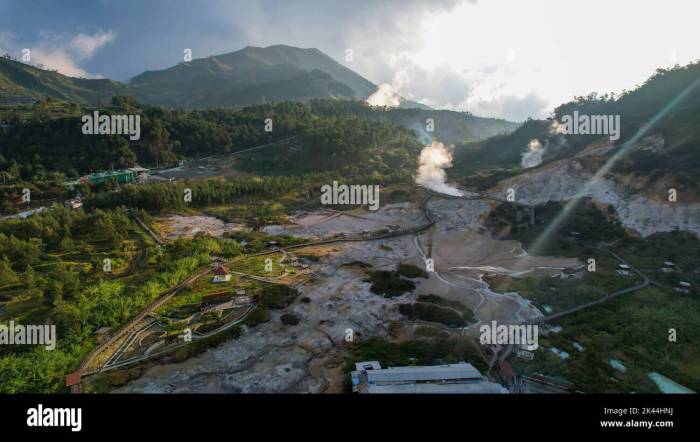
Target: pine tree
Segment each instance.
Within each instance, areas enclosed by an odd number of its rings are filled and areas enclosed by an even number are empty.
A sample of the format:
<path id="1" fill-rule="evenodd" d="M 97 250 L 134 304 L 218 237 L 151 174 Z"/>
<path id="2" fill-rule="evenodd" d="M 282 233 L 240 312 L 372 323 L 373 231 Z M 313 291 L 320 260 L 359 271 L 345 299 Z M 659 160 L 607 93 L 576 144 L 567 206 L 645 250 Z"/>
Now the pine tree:
<path id="1" fill-rule="evenodd" d="M 0 263 L 0 286 L 10 285 L 15 284 L 19 282 L 19 278 L 16 272 L 14 272 L 11 266 L 9 259 L 5 256 Z"/>

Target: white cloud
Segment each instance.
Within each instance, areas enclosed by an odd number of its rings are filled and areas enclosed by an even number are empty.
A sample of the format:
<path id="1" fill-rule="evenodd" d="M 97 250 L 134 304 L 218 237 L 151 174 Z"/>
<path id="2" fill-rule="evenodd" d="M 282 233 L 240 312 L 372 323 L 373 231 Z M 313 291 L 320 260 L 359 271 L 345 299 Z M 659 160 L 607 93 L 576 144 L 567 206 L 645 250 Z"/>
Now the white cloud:
<path id="1" fill-rule="evenodd" d="M 490 99 L 478 99 L 468 100 L 469 106 L 464 106 L 474 113 L 480 115 L 496 115 L 512 121 L 523 121 L 529 117 L 542 118 L 548 114 L 548 102 L 534 93 L 523 96 L 501 95 L 495 96 Z"/>
<path id="2" fill-rule="evenodd" d="M 657 68 L 675 63 L 683 64 L 700 58 L 700 47 L 692 42 L 700 40 L 700 28 L 694 24 L 700 3 L 669 0 L 662 2 L 591 0 L 561 7 L 546 0 L 515 1 L 503 0 L 422 2 L 418 1 L 356 1 L 352 6 L 331 0 L 320 3 L 309 1 L 281 2 L 258 0 L 255 14 L 239 14 L 233 19 L 247 37 L 249 44 L 262 45 L 281 43 L 306 47 L 317 47 L 377 84 L 389 84 L 397 90 L 394 79 L 398 72 L 405 73 L 406 80 L 397 91 L 401 96 L 436 107 L 470 111 L 478 115 L 501 117 L 517 120 L 546 117 L 556 105 L 593 91 L 602 93 L 630 89 L 646 80 Z M 605 22 L 605 17 L 630 17 L 612 28 L 599 29 Z M 345 48 L 353 49 L 354 61 L 344 62 Z"/>
<path id="3" fill-rule="evenodd" d="M 0 33 L 0 52 L 14 54 L 17 59 L 22 60 L 22 49 L 30 49 L 30 64 L 57 71 L 62 74 L 73 77 L 102 78 L 99 74 L 88 73 L 84 68 L 80 67 L 79 63 L 88 60 L 103 46 L 114 40 L 116 34 L 110 30 L 106 32 L 101 30 L 93 35 L 81 33 L 71 37 L 45 32 L 40 33 L 38 40 L 29 45 L 24 45 L 17 41 L 14 35 L 8 32 Z"/>
<path id="4" fill-rule="evenodd" d="M 80 59 L 85 59 L 89 58 L 98 50 L 106 44 L 113 41 L 116 35 L 111 31 L 105 32 L 100 30 L 100 31 L 93 35 L 89 35 L 81 33 L 73 37 L 68 43 L 68 48 Z"/>

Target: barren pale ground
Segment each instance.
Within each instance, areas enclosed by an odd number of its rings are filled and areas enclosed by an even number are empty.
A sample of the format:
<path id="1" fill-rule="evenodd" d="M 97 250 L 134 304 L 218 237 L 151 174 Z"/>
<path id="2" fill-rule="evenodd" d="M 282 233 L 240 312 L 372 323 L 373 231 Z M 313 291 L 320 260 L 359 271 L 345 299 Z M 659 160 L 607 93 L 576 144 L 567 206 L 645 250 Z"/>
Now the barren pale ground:
<path id="1" fill-rule="evenodd" d="M 144 376 L 116 391 L 125 392 L 341 392 L 343 382 L 342 369 L 345 330 L 351 328 L 358 340 L 372 336 L 387 337 L 389 322 L 402 319 L 395 305 L 414 300 L 419 294 L 434 294 L 462 302 L 474 310 L 479 321 L 512 321 L 542 315 L 537 309 L 516 293 L 500 294 L 491 291 L 480 276 L 486 272 L 517 274 L 532 272 L 558 273 L 561 268 L 579 266 L 577 260 L 527 256 L 517 242 L 496 240 L 481 231 L 480 219 L 491 208 L 486 202 L 436 199 L 429 204 L 437 223 L 435 228 L 418 236 L 407 235 L 387 240 L 345 243 L 322 247 L 311 247 L 297 252 L 301 255 L 315 253 L 321 258 L 310 266 L 321 279 L 299 286 L 300 298 L 284 311 L 272 311 L 272 321 L 244 331 L 242 336 L 185 362 L 153 367 Z M 417 226 L 425 222 L 418 207 L 407 204 L 386 206 L 375 213 L 359 210 L 340 215 L 327 211 L 296 216 L 294 225 L 270 228 L 276 233 L 287 232 L 295 235 L 321 238 L 340 232 L 353 233 L 384 228 L 388 225 Z M 390 299 L 371 293 L 362 268 L 342 265 L 360 260 L 375 269 L 394 270 L 399 262 L 409 262 L 424 268 L 424 257 L 431 240 L 435 269 L 428 279 L 416 279 L 417 287 L 413 293 Z M 295 314 L 302 321 L 296 326 L 284 326 L 278 317 L 286 311 Z M 477 323 L 465 331 L 471 335 L 479 331 Z M 309 297 L 309 303 L 298 302 L 303 297 Z"/>

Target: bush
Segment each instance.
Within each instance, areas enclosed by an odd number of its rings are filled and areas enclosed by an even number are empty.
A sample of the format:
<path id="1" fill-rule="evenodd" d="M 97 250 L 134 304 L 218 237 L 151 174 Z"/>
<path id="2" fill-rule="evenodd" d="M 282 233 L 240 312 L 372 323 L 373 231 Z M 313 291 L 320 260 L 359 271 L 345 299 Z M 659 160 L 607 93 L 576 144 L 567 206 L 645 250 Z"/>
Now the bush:
<path id="1" fill-rule="evenodd" d="M 268 310 L 261 307 L 258 307 L 252 311 L 246 318 L 244 322 L 247 326 L 253 327 L 259 324 L 263 323 L 268 322 L 271 318 L 270 314 Z"/>
<path id="2" fill-rule="evenodd" d="M 293 326 L 297 325 L 300 321 L 298 317 L 292 314 L 284 314 L 280 317 L 281 321 L 284 325 Z"/>
<path id="3" fill-rule="evenodd" d="M 412 320 L 418 319 L 431 322 L 435 322 L 443 324 L 449 327 L 459 327 L 466 326 L 467 322 L 461 314 L 452 308 L 446 308 L 427 303 L 418 302 L 411 304 L 399 304 L 399 312 Z"/>
<path id="4" fill-rule="evenodd" d="M 445 307 L 449 307 L 458 311 L 461 312 L 463 318 L 467 321 L 471 321 L 475 318 L 471 309 L 461 302 L 444 298 L 433 294 L 428 295 L 419 295 L 416 301 L 421 302 L 435 304 L 439 306 Z"/>
<path id="5" fill-rule="evenodd" d="M 260 294 L 259 303 L 263 308 L 276 310 L 284 308 L 291 304 L 295 300 L 298 295 L 298 291 L 295 289 L 285 285 L 270 284 L 265 287 L 263 294 Z"/>
<path id="6" fill-rule="evenodd" d="M 427 278 L 429 277 L 428 273 L 424 270 L 412 264 L 404 263 L 400 263 L 397 268 L 397 272 L 401 275 L 407 278 Z"/>
<path id="7" fill-rule="evenodd" d="M 411 291 L 415 288 L 415 283 L 409 280 L 405 280 L 401 278 L 398 272 L 393 271 L 374 271 L 368 273 L 369 277 L 365 282 L 372 282 L 370 289 L 373 293 L 387 297 L 395 297 Z"/>

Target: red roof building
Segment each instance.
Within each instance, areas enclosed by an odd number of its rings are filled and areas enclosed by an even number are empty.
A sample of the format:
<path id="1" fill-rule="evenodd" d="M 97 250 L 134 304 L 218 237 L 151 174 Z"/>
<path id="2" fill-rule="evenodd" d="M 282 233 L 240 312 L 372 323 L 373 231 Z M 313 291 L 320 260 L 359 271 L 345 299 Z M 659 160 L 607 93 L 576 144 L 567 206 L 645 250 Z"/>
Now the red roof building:
<path id="1" fill-rule="evenodd" d="M 499 361 L 497 364 L 497 369 L 499 374 L 503 381 L 510 384 L 515 382 L 515 374 L 510 364 L 506 361 Z"/>
<path id="2" fill-rule="evenodd" d="M 230 273 L 228 269 L 225 266 L 221 265 L 222 266 L 218 266 L 213 270 L 214 275 L 219 275 L 224 276 L 229 274 Z"/>
<path id="3" fill-rule="evenodd" d="M 71 393 L 80 393 L 81 389 L 80 390 L 81 382 L 81 374 L 80 370 L 75 372 L 71 373 L 66 376 L 66 387 L 70 388 Z"/>

